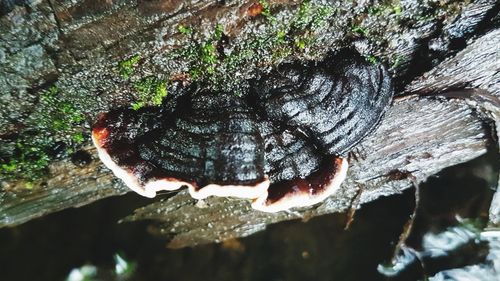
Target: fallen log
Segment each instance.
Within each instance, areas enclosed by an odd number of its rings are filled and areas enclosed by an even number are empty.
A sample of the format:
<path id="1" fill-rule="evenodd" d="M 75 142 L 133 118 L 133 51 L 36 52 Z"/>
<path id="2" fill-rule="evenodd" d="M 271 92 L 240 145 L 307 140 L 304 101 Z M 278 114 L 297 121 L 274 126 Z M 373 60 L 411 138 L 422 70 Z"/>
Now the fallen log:
<path id="1" fill-rule="evenodd" d="M 160 233 L 172 237 L 170 247 L 180 247 L 250 235 L 272 223 L 294 219 L 306 219 L 323 214 L 345 211 L 381 197 L 397 193 L 449 166 L 464 162 L 484 154 L 490 145 L 495 145 L 490 120 L 495 120 L 496 102 L 478 102 L 471 107 L 471 99 L 449 99 L 416 95 L 440 94 L 464 88 L 483 89 L 498 98 L 498 28 L 477 39 L 462 51 L 407 87 L 386 114 L 378 129 L 356 148 L 347 179 L 339 193 L 311 209 L 267 214 L 250 210 L 249 201 L 213 198 L 197 202 L 182 191 L 171 197 L 167 195 L 160 196 L 159 201 L 138 210 L 124 221 L 148 219 L 158 222 Z M 1 97 L 0 139 L 2 146 L 0 152 L 8 154 L 15 143 L 12 139 L 49 85 L 55 84 L 83 108 L 87 120 L 83 127 L 86 131 L 98 112 L 130 102 L 133 85 L 116 77 L 117 61 L 138 53 L 143 60 L 157 68 L 176 69 L 171 63 L 155 65 L 161 53 L 171 50 L 179 35 L 177 27 L 180 23 L 191 23 L 206 19 L 211 23 L 220 21 L 233 28 L 234 36 L 254 32 L 259 23 L 240 16 L 246 3 L 219 4 L 212 1 L 166 6 L 161 10 L 124 1 L 86 9 L 83 2 L 59 3 L 50 6 L 46 1 L 35 5 L 29 13 L 18 7 L 1 18 L 0 29 L 8 37 L 0 42 L 0 85 L 7 95 Z M 362 54 L 376 53 L 385 63 L 391 63 L 396 83 L 411 79 L 426 68 L 415 68 L 420 54 L 426 51 L 430 59 L 441 60 L 441 55 L 434 59 L 428 46 L 435 39 L 453 35 L 453 40 L 466 40 L 484 31 L 486 23 L 498 13 L 497 1 L 479 1 L 463 7 L 463 14 L 447 11 L 451 20 L 443 22 L 441 18 L 425 19 L 413 25 L 405 25 L 394 18 L 403 17 L 413 21 L 413 11 L 407 6 L 398 16 L 396 7 L 378 7 L 370 11 L 370 3 L 359 4 L 347 3 L 334 6 L 339 12 L 338 21 L 319 35 L 332 50 L 342 48 L 347 37 Z M 49 163 L 50 177 L 27 190 L 27 181 L 1 180 L 0 201 L 0 227 L 13 226 L 62 209 L 81 206 L 107 197 L 121 195 L 128 191 L 97 159 L 94 148 L 88 146 L 82 150 L 92 155 L 88 164 L 82 166 L 73 164 L 67 158 Z M 371 19 L 365 26 L 351 26 L 350 19 L 362 15 Z M 370 34 L 375 42 L 391 42 L 391 48 L 365 42 Z M 297 2 L 284 5 L 285 14 L 297 8 Z M 382 22 L 391 32 L 376 34 Z M 149 70 L 141 66 L 136 75 L 149 75 Z M 458 50 L 450 47 L 439 54 L 451 54 Z M 425 11 L 424 4 L 415 4 L 414 9 Z M 438 23 L 443 24 L 445 32 L 438 31 Z M 241 29 L 246 23 L 254 28 Z M 29 63 L 28 56 L 38 63 Z M 324 36 L 326 32 L 336 36 Z M 125 17 L 136 20 L 124 21 Z"/>

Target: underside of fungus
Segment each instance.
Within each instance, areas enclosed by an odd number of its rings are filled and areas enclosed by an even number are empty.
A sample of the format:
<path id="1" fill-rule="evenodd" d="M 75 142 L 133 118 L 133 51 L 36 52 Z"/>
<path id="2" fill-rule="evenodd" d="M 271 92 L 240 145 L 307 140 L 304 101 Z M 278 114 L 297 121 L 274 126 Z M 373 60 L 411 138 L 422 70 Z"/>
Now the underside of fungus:
<path id="1" fill-rule="evenodd" d="M 250 90 L 239 97 L 230 93 L 212 93 L 197 89 L 186 90 L 171 94 L 164 102 L 163 107 L 151 107 L 138 110 L 118 109 L 102 114 L 93 127 L 92 137 L 100 158 L 107 167 L 130 188 L 143 196 L 154 197 L 159 190 L 173 191 L 185 186 L 193 198 L 202 199 L 212 196 L 233 197 L 251 199 L 253 208 L 260 211 L 273 212 L 314 205 L 335 193 L 346 176 L 348 164 L 344 156 L 356 144 L 374 129 L 390 102 L 393 94 L 389 76 L 382 66 L 366 63 L 357 53 L 343 52 L 322 61 L 303 64 L 287 64 L 250 82 Z"/>

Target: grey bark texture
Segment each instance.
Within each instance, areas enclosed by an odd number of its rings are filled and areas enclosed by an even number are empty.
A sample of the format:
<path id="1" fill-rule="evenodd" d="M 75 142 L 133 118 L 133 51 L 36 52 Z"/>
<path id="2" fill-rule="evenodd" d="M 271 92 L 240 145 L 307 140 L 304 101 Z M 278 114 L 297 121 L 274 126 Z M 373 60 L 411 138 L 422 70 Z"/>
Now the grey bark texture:
<path id="1" fill-rule="evenodd" d="M 462 2 L 455 10 L 447 7 L 438 10 L 446 16 L 431 18 L 415 18 L 419 14 L 425 14 L 427 4 L 401 0 L 400 14 L 383 10 L 379 14 L 367 12 L 380 5 L 363 1 L 331 4 L 342 13 L 319 35 L 330 50 L 339 50 L 348 44 L 367 56 L 373 54 L 389 65 L 393 74 L 398 95 L 377 129 L 353 150 L 348 177 L 337 194 L 312 208 L 269 214 L 252 210 L 247 200 L 212 198 L 198 202 L 190 198 L 186 191 L 158 196 L 158 201 L 137 210 L 123 221 L 152 220 L 157 223 L 159 233 L 171 237 L 170 247 L 183 247 L 249 235 L 277 222 L 296 219 L 306 220 L 315 216 L 357 208 L 380 197 L 399 193 L 445 168 L 476 158 L 498 144 L 499 105 L 500 89 L 500 33 L 497 1 L 475 1 L 469 4 Z M 196 23 L 202 28 L 218 22 L 240 28 L 232 33 L 235 37 L 259 31 L 259 23 L 242 19 L 241 11 L 253 1 L 227 1 L 225 5 L 214 1 L 154 1 L 109 1 L 44 1 L 23 3 L 25 7 L 2 1 L 0 23 L 0 130 L 1 152 L 8 151 L 14 145 L 8 139 L 35 110 L 41 91 L 53 84 L 72 97 L 76 105 L 84 111 L 87 121 L 83 128 L 87 130 L 99 112 L 129 103 L 132 89 L 115 75 L 117 62 L 138 53 L 146 62 L 140 73 L 167 69 L 171 73 L 182 67 L 182 63 L 166 62 L 160 56 L 173 48 L 179 37 L 177 26 L 181 23 Z M 62 209 L 81 206 L 111 196 L 121 195 L 129 191 L 99 161 L 92 146 L 87 142 L 83 149 L 92 155 L 92 161 L 81 168 L 65 158 L 50 163 L 50 177 L 32 189 L 23 188 L 27 182 L 1 180 L 0 199 L 0 227 L 13 226 Z M 299 1 L 269 1 L 278 8 L 288 13 L 297 8 Z M 497 193 L 491 208 L 492 222 L 499 223 L 500 197 Z M 352 34 L 353 23 L 360 18 L 365 19 L 360 26 L 366 29 L 362 35 Z M 402 24 L 402 18 L 415 24 Z M 254 73 L 241 71 L 250 78 Z"/>
<path id="2" fill-rule="evenodd" d="M 405 90 L 409 93 L 414 93 L 422 95 L 442 95 L 462 99 L 486 118 L 491 120 L 493 129 L 491 133 L 497 135 L 492 137 L 497 140 L 497 150 L 499 149 L 498 142 L 500 138 L 500 49 L 500 30 L 497 29 L 486 34 L 472 43 L 464 50 L 460 52 L 455 56 L 446 60 L 432 70 L 426 73 L 409 85 Z M 490 209 L 490 224 L 499 226 L 500 222 L 500 191 L 497 191 L 493 198 Z"/>

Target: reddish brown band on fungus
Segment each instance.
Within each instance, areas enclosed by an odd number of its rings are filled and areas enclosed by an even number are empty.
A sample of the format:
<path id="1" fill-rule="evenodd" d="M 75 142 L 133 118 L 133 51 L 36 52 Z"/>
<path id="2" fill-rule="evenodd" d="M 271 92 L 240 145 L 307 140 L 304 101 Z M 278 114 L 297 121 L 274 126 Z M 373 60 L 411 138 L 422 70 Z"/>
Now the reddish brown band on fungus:
<path id="1" fill-rule="evenodd" d="M 271 185 L 266 196 L 260 197 L 253 202 L 252 207 L 255 209 L 266 212 L 276 212 L 296 207 L 303 207 L 313 205 L 322 201 L 337 191 L 347 174 L 348 164 L 346 160 L 341 158 L 331 157 L 326 161 L 322 168 L 303 179 L 295 179 Z"/>
<path id="2" fill-rule="evenodd" d="M 264 9 L 263 5 L 261 3 L 256 2 L 252 4 L 251 5 L 247 11 L 249 16 L 251 17 L 255 17 L 261 14 L 263 14 L 262 13 Z"/>
<path id="3" fill-rule="evenodd" d="M 109 135 L 109 132 L 107 128 L 95 128 L 92 133 L 93 139 L 95 139 L 101 147 L 105 145 L 106 139 Z"/>

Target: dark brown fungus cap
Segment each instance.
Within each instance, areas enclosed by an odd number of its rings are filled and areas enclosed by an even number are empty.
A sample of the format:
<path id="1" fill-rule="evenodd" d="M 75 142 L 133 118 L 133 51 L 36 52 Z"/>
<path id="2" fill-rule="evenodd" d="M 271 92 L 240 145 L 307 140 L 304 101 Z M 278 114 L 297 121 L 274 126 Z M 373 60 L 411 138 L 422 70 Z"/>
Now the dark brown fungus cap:
<path id="1" fill-rule="evenodd" d="M 253 82 L 253 91 L 261 111 L 266 113 L 269 119 L 290 127 L 300 129 L 328 154 L 338 155 L 346 152 L 374 129 L 391 101 L 393 94 L 390 77 L 385 68 L 380 64 L 367 63 L 363 58 L 349 51 L 344 51 L 334 56 L 330 56 L 320 62 L 311 62 L 307 64 L 283 64 L 275 71 Z"/>
<path id="2" fill-rule="evenodd" d="M 344 52 L 337 56 L 332 56 L 323 62 L 305 65 L 293 64 L 281 66 L 279 70 L 252 82 L 252 90 L 239 97 L 229 93 L 204 93 L 197 90 L 186 91 L 176 96 L 174 102 L 166 100 L 172 106 L 161 108 L 146 108 L 136 111 L 128 109 L 119 109 L 103 114 L 93 127 L 92 138 L 102 161 L 109 168 L 133 190 L 144 196 L 154 197 L 159 190 L 176 190 L 183 186 L 187 186 L 192 197 L 202 199 L 211 196 L 225 196 L 254 199 L 252 205 L 255 209 L 268 212 L 275 212 L 295 207 L 304 207 L 318 203 L 337 191 L 347 172 L 347 162 L 341 156 L 374 129 L 392 98 L 392 90 L 389 76 L 381 65 L 368 64 L 356 54 Z"/>
<path id="3" fill-rule="evenodd" d="M 217 101 L 214 97 L 207 98 L 208 93 L 192 99 L 188 105 L 171 114 L 162 114 L 161 109 L 149 108 L 138 111 L 127 109 L 116 110 L 102 116 L 93 128 L 93 139 L 102 161 L 133 190 L 144 196 L 154 197 L 158 190 L 174 190 L 186 185 L 194 198 L 201 199 L 212 195 L 219 196 L 231 196 L 245 198 L 256 198 L 267 190 L 270 182 L 264 174 L 264 164 L 263 141 L 257 129 L 255 119 L 243 102 L 230 96 L 219 95 Z"/>

